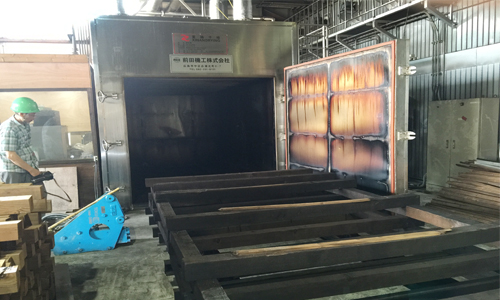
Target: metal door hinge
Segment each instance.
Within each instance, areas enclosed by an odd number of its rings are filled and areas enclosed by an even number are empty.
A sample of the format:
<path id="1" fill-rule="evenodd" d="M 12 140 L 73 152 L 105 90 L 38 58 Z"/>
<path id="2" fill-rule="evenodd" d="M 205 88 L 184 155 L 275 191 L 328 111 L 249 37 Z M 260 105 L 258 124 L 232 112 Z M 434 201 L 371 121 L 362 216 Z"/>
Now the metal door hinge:
<path id="1" fill-rule="evenodd" d="M 409 131 L 405 131 L 403 132 L 397 132 L 397 140 L 413 140 L 416 138 L 415 134 L 416 136 L 415 132 Z"/>
<path id="2" fill-rule="evenodd" d="M 100 89 L 97 94 L 98 98 L 98 101 L 102 103 L 107 99 L 110 98 L 117 100 L 118 98 L 118 94 L 116 93 L 111 94 L 107 95 L 103 92 Z"/>
<path id="3" fill-rule="evenodd" d="M 123 145 L 123 141 L 119 140 L 114 142 L 109 142 L 106 140 L 102 140 L 103 148 L 106 152 L 111 148 L 114 146 L 121 146 Z"/>
<path id="4" fill-rule="evenodd" d="M 414 75 L 416 72 L 416 67 L 414 66 L 403 66 L 405 67 L 399 66 L 398 69 L 398 75 L 403 76 L 407 76 Z"/>

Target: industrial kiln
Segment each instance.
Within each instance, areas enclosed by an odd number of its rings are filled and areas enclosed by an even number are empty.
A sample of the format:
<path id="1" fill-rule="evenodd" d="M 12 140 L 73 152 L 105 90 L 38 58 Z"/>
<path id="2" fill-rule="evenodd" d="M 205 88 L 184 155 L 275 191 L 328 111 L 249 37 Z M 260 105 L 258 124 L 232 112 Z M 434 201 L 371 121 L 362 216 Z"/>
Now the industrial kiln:
<path id="1" fill-rule="evenodd" d="M 377 45 L 286 68 L 285 73 L 287 112 L 287 165 L 291 168 L 310 168 L 325 172 L 335 172 L 342 178 L 356 177 L 359 186 L 385 193 L 402 193 L 407 191 L 407 140 L 414 137 L 407 130 L 408 96 L 408 81 L 407 76 L 415 72 L 408 64 L 408 54 L 407 41 L 395 40 Z"/>
<path id="2" fill-rule="evenodd" d="M 181 19 L 146 17 L 108 16 L 95 19 L 91 24 L 91 41 L 101 152 L 100 160 L 104 187 L 111 188 L 124 187 L 116 195 L 124 208 L 131 208 L 133 203 L 147 200 L 144 178 L 285 169 L 285 116 L 283 68 L 297 63 L 297 33 L 295 23 L 251 21 L 225 21 L 194 18 Z"/>

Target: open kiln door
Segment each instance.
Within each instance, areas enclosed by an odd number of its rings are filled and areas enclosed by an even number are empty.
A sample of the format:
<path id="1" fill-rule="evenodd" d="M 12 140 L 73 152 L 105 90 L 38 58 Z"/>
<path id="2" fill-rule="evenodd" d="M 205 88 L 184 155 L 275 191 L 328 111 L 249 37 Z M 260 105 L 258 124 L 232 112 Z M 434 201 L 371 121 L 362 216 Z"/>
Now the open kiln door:
<path id="1" fill-rule="evenodd" d="M 285 91 L 287 107 L 287 167 L 292 168 L 312 168 L 320 171 L 337 173 L 339 178 L 356 177 L 359 186 L 384 193 L 398 194 L 407 191 L 407 146 L 405 138 L 407 133 L 408 91 L 408 80 L 403 71 L 408 67 L 407 41 L 397 40 L 353 51 L 298 65 L 285 68 Z"/>

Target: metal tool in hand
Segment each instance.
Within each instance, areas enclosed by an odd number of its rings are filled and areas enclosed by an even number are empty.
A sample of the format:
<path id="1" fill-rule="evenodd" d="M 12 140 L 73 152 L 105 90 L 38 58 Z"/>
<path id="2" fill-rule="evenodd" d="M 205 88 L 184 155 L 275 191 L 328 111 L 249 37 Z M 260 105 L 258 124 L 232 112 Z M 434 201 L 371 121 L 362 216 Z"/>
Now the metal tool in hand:
<path id="1" fill-rule="evenodd" d="M 34 177 L 31 181 L 32 184 L 39 184 L 43 182 L 44 181 L 54 180 L 55 184 L 63 191 L 67 198 L 64 198 L 58 195 L 46 192 L 48 193 L 46 194 L 59 198 L 68 202 L 72 202 L 72 201 L 70 197 L 67 193 L 58 183 L 54 177 L 52 172 L 48 171 L 45 172 L 42 172 L 38 175 Z"/>

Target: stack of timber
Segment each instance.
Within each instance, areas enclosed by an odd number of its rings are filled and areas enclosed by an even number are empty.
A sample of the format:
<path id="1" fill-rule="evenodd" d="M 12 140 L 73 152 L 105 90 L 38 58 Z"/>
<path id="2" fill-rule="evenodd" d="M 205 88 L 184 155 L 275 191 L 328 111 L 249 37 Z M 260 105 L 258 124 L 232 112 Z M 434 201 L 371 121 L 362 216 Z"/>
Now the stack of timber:
<path id="1" fill-rule="evenodd" d="M 457 165 L 469 169 L 469 172 L 464 172 L 459 174 L 458 178 L 451 178 L 448 182 L 449 187 L 443 188 L 432 201 L 430 205 L 436 207 L 446 209 L 462 216 L 474 219 L 480 222 L 496 224 L 500 221 L 500 163 L 481 161 L 469 161 Z"/>
<path id="2" fill-rule="evenodd" d="M 55 298 L 54 260 L 51 256 L 51 250 L 54 246 L 54 233 L 48 231 L 47 223 L 41 222 L 41 212 L 48 208 L 40 209 L 41 205 L 34 202 L 47 202 L 40 198 L 43 187 L 27 185 L 23 186 L 24 193 L 30 192 L 30 195 L 23 195 L 18 185 L 12 185 L 18 187 L 9 187 L 5 184 L 0 187 L 0 191 L 3 195 L 0 199 L 0 270 L 0 296 L 0 300 L 15 300 L 19 299 L 28 300 L 47 300 Z"/>
<path id="3" fill-rule="evenodd" d="M 437 299 L 499 288 L 499 273 L 491 273 L 474 281 L 458 282 L 449 278 L 498 270 L 500 260 L 498 251 L 487 251 L 474 245 L 499 241 L 500 226 L 496 224 L 478 224 L 467 219 L 436 213 L 432 208 L 420 207 L 420 198 L 414 194 L 380 196 L 356 189 L 356 181 L 336 178 L 334 174 L 326 173 L 312 174 L 311 170 L 294 170 L 147 179 L 146 184 L 151 190 L 148 210 L 153 232 L 167 248 L 171 259 L 165 263 L 165 272 L 172 280 L 176 299 L 210 299 L 214 300 L 275 299 L 300 300 L 338 295 L 400 285 L 413 285 L 410 291 L 390 296 L 405 298 Z M 431 289 L 413 284 L 439 280 L 440 284 L 433 283 Z M 445 287 L 442 283 L 443 279 L 450 280 Z"/>

